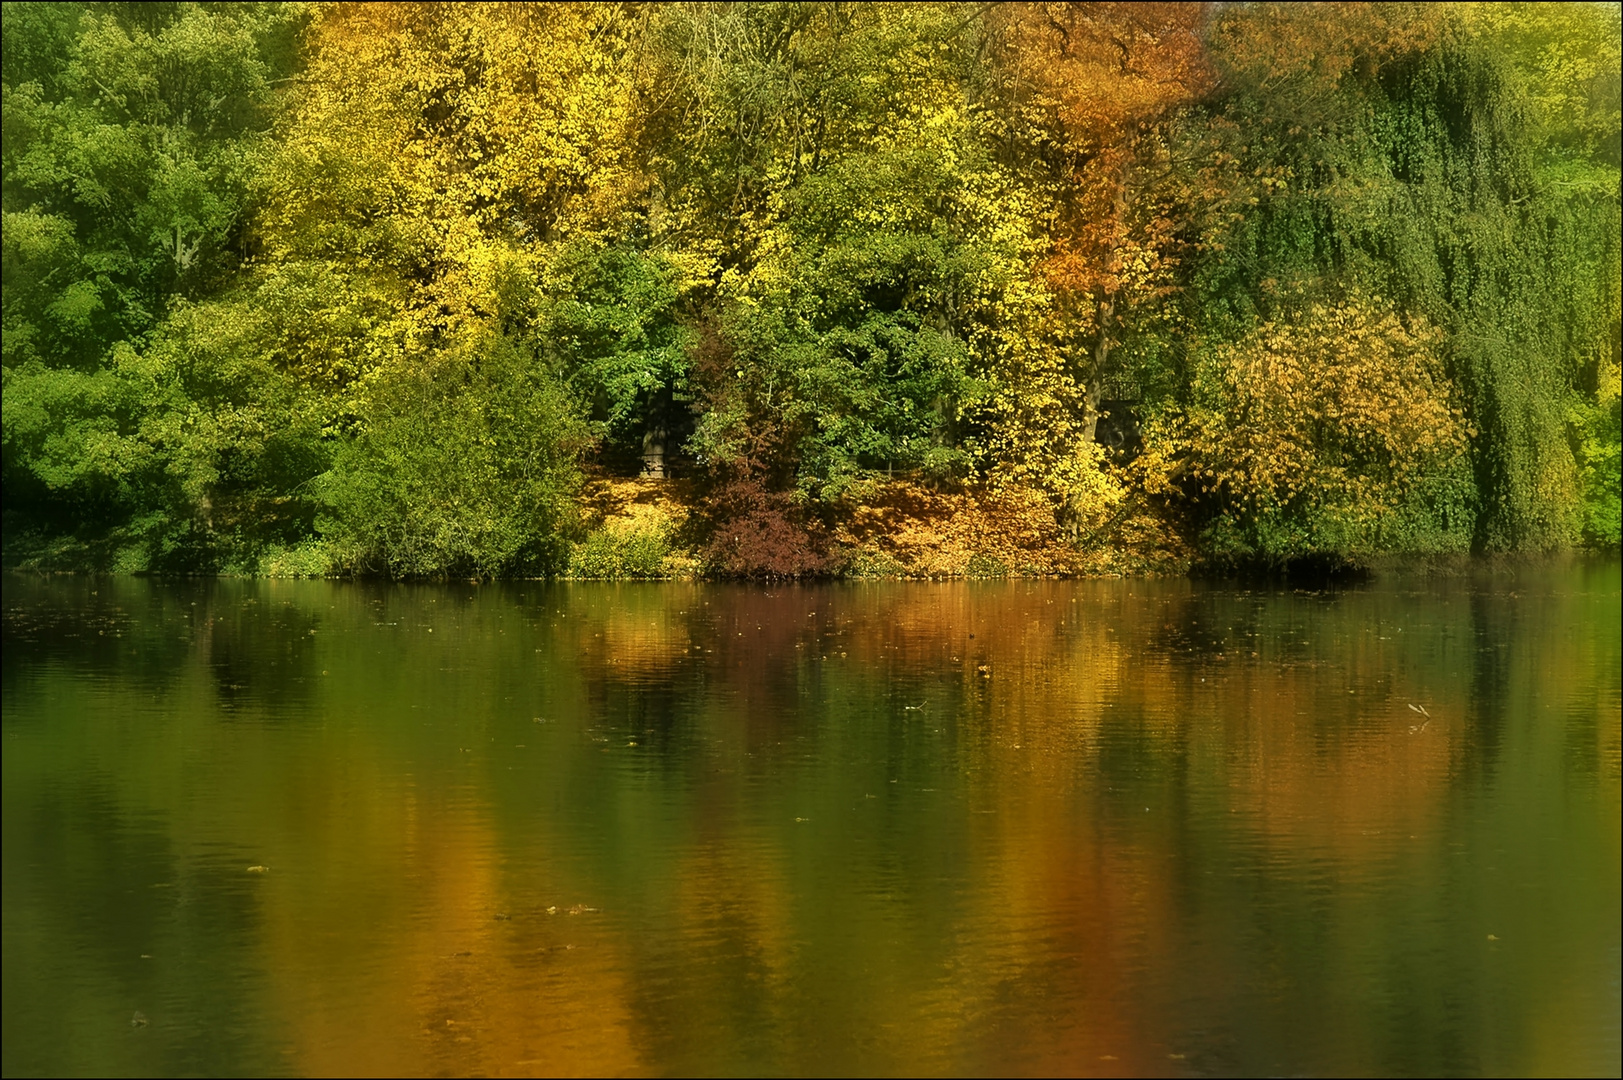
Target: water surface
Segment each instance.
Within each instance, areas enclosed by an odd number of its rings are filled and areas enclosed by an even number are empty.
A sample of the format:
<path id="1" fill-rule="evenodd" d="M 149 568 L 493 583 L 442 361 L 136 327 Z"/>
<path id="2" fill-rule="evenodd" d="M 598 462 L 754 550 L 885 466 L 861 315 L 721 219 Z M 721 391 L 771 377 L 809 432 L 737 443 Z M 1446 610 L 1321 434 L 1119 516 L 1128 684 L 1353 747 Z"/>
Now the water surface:
<path id="1" fill-rule="evenodd" d="M 1438 577 L 1400 576 L 1326 592 L 1144 581 L 844 585 L 772 589 L 671 584 L 448 586 L 4 578 L 3 1067 L 5 1074 L 1049 1073 L 1206 1074 L 1619 1073 L 1620 1054 L 1620 567 L 1614 559 Z"/>

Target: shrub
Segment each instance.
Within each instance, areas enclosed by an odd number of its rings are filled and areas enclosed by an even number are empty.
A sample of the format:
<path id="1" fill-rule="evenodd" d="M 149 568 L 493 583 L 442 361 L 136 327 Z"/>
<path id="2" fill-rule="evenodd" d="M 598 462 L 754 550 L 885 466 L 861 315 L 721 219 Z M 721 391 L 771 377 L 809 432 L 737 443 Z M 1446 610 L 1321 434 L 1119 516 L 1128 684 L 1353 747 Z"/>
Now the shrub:
<path id="1" fill-rule="evenodd" d="M 342 567 L 352 572 L 383 572 L 395 577 L 476 577 L 553 573 L 563 569 L 573 517 L 572 498 L 581 481 L 576 461 L 586 442 L 584 425 L 561 386 L 524 347 L 507 338 L 489 334 L 459 349 L 445 351 L 380 375 L 364 405 L 362 432 L 342 449 L 322 484 L 329 511 L 321 530 L 333 540 Z"/>
<path id="2" fill-rule="evenodd" d="M 1465 467 L 1468 430 L 1440 368 L 1440 334 L 1423 323 L 1407 325 L 1379 304 L 1356 300 L 1336 306 L 1313 305 L 1291 322 L 1265 323 L 1237 343 L 1212 348 L 1197 371 L 1193 403 L 1185 412 L 1176 438 L 1182 444 L 1192 496 L 1206 508 L 1208 544 L 1219 559 L 1275 562 L 1320 555 L 1357 556 L 1400 547 L 1430 519 L 1443 518 L 1438 546 L 1468 547 L 1470 534 L 1469 489 L 1449 483 Z"/>

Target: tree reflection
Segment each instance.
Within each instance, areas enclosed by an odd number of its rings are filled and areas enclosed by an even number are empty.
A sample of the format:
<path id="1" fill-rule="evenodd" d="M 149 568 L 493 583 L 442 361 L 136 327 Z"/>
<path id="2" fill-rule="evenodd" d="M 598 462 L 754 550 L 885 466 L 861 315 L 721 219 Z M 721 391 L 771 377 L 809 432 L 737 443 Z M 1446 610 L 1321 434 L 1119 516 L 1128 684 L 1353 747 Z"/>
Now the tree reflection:
<path id="1" fill-rule="evenodd" d="M 66 1032 L 66 1018 L 140 1009 L 153 1020 L 142 1059 L 111 1034 L 79 1041 L 83 1069 L 182 1071 L 232 1058 L 257 1072 L 970 1071 L 1144 1073 L 1257 1069 L 1513 1071 L 1604 1066 L 1618 1030 L 1603 1010 L 1618 926 L 1618 566 L 1612 562 L 1442 580 L 1402 578 L 1339 593 L 1228 589 L 1180 581 L 788 587 L 586 586 L 425 587 L 233 582 L 167 586 L 7 579 L 5 602 L 6 1070 L 21 1071 L 39 1050 L 10 1031 Z"/>

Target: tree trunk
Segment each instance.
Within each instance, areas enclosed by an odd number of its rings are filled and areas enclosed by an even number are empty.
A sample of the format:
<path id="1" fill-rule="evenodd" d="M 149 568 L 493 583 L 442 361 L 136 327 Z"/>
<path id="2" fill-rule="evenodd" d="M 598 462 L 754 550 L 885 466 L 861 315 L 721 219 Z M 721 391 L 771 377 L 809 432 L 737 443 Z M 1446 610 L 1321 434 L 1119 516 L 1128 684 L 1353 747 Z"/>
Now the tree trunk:
<path id="1" fill-rule="evenodd" d="M 664 455 L 665 451 L 666 432 L 662 424 L 646 430 L 643 441 L 643 465 L 642 476 L 663 479 L 666 475 Z"/>
<path id="2" fill-rule="evenodd" d="M 1110 351 L 1114 344 L 1110 336 L 1110 320 L 1113 314 L 1114 299 L 1098 303 L 1098 329 L 1093 358 L 1084 390 L 1083 419 L 1085 442 L 1092 443 L 1096 441 L 1097 427 L 1100 416 L 1100 398 L 1102 391 L 1102 380 L 1108 364 Z"/>

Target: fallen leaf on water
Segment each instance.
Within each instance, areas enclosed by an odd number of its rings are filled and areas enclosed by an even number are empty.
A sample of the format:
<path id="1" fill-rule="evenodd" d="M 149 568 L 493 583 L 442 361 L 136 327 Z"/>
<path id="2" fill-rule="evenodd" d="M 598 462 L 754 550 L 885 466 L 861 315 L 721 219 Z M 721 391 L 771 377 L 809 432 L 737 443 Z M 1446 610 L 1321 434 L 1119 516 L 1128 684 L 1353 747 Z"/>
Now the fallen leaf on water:
<path id="1" fill-rule="evenodd" d="M 246 872 L 253 873 L 265 873 L 269 872 L 270 868 L 264 865 L 254 865 L 246 868 Z"/>

